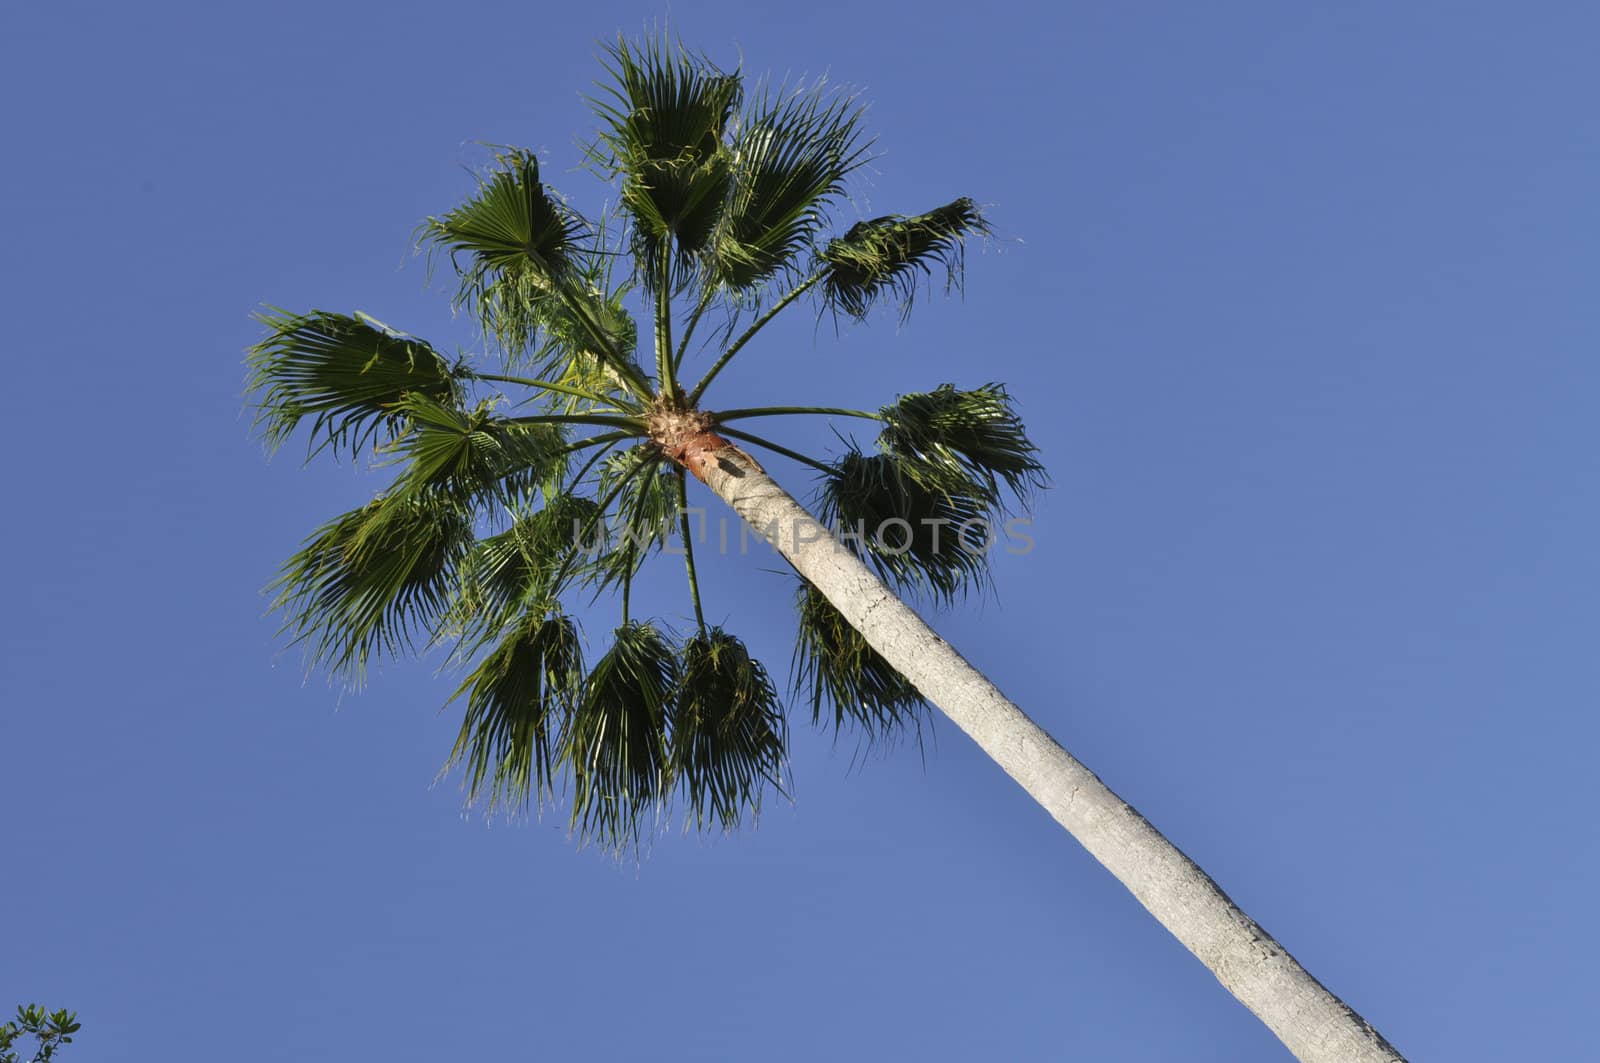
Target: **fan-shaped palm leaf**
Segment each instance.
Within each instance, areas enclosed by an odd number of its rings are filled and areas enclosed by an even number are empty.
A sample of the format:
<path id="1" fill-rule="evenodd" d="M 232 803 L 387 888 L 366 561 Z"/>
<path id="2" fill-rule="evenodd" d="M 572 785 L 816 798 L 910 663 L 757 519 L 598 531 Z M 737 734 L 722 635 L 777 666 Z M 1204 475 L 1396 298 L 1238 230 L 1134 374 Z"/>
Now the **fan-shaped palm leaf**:
<path id="1" fill-rule="evenodd" d="M 671 761 L 674 778 L 690 807 L 696 826 L 703 829 L 714 818 L 725 830 L 739 826 L 745 808 L 758 815 L 764 787 L 769 784 L 781 791 L 786 760 L 786 731 L 779 695 L 762 664 L 750 656 L 742 641 L 717 626 L 692 636 L 683 648 L 681 673 L 671 718 Z"/>
<path id="2" fill-rule="evenodd" d="M 1035 488 L 1046 485 L 1045 472 L 1003 385 L 989 383 L 973 390 L 959 390 L 946 384 L 930 392 L 907 394 L 880 410 L 884 423 L 878 442 L 884 451 L 902 458 L 909 473 L 932 487 L 978 484 L 989 504 L 997 508 L 1004 504 L 1002 486 L 1024 505 Z"/>
<path id="3" fill-rule="evenodd" d="M 675 469 L 651 449 L 636 449 L 611 455 L 602 466 L 599 489 L 601 497 L 613 496 L 615 505 L 606 514 L 609 550 L 597 559 L 591 573 L 599 590 L 631 579 L 645 561 L 671 533 L 678 511 L 678 487 Z"/>
<path id="4" fill-rule="evenodd" d="M 926 592 L 936 600 L 948 602 L 965 590 L 982 588 L 987 579 L 988 521 L 992 511 L 980 484 L 945 477 L 936 488 L 916 476 L 903 458 L 895 454 L 865 455 L 853 449 L 833 463 L 833 472 L 823 478 L 818 497 L 818 518 L 826 525 L 837 528 L 849 546 L 872 563 L 883 578 L 902 587 Z"/>
<path id="5" fill-rule="evenodd" d="M 677 244 L 667 286 L 677 288 L 692 275 L 696 255 L 708 246 L 727 199 L 731 178 L 731 158 L 722 140 L 741 95 L 740 77 L 722 73 L 706 60 L 670 40 L 656 38 L 636 47 L 621 40 L 607 51 L 606 67 L 613 81 L 594 105 L 605 124 L 593 155 L 604 173 L 623 177 L 622 201 L 633 220 L 633 247 L 643 281 L 653 290 L 658 282 L 657 266 L 670 242 Z"/>
<path id="6" fill-rule="evenodd" d="M 550 193 L 540 179 L 538 161 L 530 151 L 511 150 L 496 157 L 496 167 L 479 182 L 478 194 L 443 216 L 426 220 L 421 230 L 424 241 L 448 253 L 461 279 L 460 302 L 477 313 L 486 333 L 497 337 L 508 352 L 521 352 L 532 343 L 538 330 L 559 314 L 561 289 L 579 272 L 580 254 L 578 242 L 589 228 L 581 217 Z"/>
<path id="7" fill-rule="evenodd" d="M 268 591 L 274 594 L 273 607 L 285 615 L 284 630 L 306 647 L 309 658 L 358 685 L 373 654 L 392 655 L 415 646 L 449 608 L 455 583 L 455 569 L 473 538 L 470 515 L 441 494 L 383 497 L 323 525 L 286 563 Z"/>
<path id="8" fill-rule="evenodd" d="M 746 290 L 793 266 L 826 221 L 828 207 L 843 193 L 845 177 L 866 159 L 859 126 L 862 110 L 852 97 L 830 94 L 821 85 L 808 90 L 789 92 L 765 90 L 749 113 L 740 117 L 732 144 L 733 178 L 730 198 L 716 237 L 712 260 L 713 280 L 735 290 Z"/>
<path id="9" fill-rule="evenodd" d="M 671 698 L 678 685 L 678 660 L 664 634 L 651 623 L 626 623 L 616 630 L 613 645 L 591 670 L 562 746 L 574 773 L 573 824 L 580 834 L 619 849 L 637 840 L 641 820 L 666 797 L 669 772 L 666 717 Z"/>
<path id="10" fill-rule="evenodd" d="M 463 638 L 465 651 L 469 654 L 485 640 L 494 637 L 533 604 L 556 599 L 563 589 L 555 584 L 556 575 L 582 547 L 578 536 L 598 517 L 598 507 L 594 501 L 565 491 L 552 496 L 540 509 L 520 514 L 506 531 L 477 540 L 459 566 L 461 585 L 452 607 L 450 627 Z"/>
<path id="11" fill-rule="evenodd" d="M 886 737 L 905 726 L 920 727 L 920 712 L 927 705 L 915 687 L 873 650 L 830 602 L 810 584 L 801 580 L 796 597 L 799 629 L 793 665 L 795 689 L 811 701 L 814 724 L 830 719 L 837 733 L 850 724 L 860 726 L 869 740 Z"/>
<path id="12" fill-rule="evenodd" d="M 561 482 L 569 453 L 566 433 L 560 424 L 510 421 L 492 416 L 490 403 L 483 403 L 470 412 L 448 407 L 421 396 L 410 396 L 399 405 L 408 419 L 406 428 L 387 449 L 406 464 L 393 493 L 411 493 L 444 490 L 464 502 L 516 504 L 532 496 L 538 488 Z"/>
<path id="13" fill-rule="evenodd" d="M 486 796 L 489 806 L 525 807 L 531 798 L 550 794 L 555 753 L 583 686 L 583 666 L 579 634 L 571 618 L 541 606 L 529 610 L 465 680 L 454 697 L 468 697 L 462 726 L 446 768 L 462 764 L 469 803 Z"/>
<path id="14" fill-rule="evenodd" d="M 446 406 L 458 405 L 462 397 L 456 369 L 427 343 L 394 331 L 364 315 L 350 316 L 321 311 L 298 315 L 270 308 L 256 318 L 269 329 L 268 335 L 249 350 L 250 389 L 257 393 L 257 424 L 270 448 L 279 447 L 307 417 L 312 417 L 310 453 L 328 446 L 352 455 L 372 441 L 382 441 L 404 421 L 399 405 L 409 396 L 420 395 Z"/>
<path id="15" fill-rule="evenodd" d="M 991 232 L 975 202 L 962 198 L 927 213 L 914 216 L 890 215 L 855 224 L 844 236 L 830 242 L 821 253 L 824 301 L 828 306 L 853 318 L 863 319 L 880 298 L 889 297 L 897 302 L 903 319 L 909 313 L 918 285 L 938 267 L 944 269 L 946 287 L 959 286 L 963 274 L 965 237 Z"/>

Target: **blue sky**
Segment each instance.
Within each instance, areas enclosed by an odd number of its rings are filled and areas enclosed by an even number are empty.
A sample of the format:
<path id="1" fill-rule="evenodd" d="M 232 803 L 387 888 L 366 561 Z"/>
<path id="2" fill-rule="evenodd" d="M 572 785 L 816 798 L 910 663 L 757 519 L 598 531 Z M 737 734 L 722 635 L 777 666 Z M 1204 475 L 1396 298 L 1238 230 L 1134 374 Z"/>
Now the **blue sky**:
<path id="1" fill-rule="evenodd" d="M 268 464 L 241 414 L 242 358 L 258 304 L 365 311 L 452 348 L 472 339 L 408 249 L 412 226 L 465 194 L 481 140 L 539 149 L 550 179 L 592 208 L 604 192 L 575 167 L 597 40 L 669 13 L 646 4 L 10 5 L 0 19 L 8 393 L 7 608 L 0 616 L 0 1008 L 28 999 L 81 1011 L 73 1063 L 163 1060 L 897 1059 L 1282 1060 L 1277 1043 L 953 727 L 935 724 L 929 745 L 865 757 L 796 721 L 796 797 L 733 838 L 662 837 L 638 867 L 572 848 L 559 815 L 517 826 L 464 813 L 454 781 L 432 785 L 456 728 L 430 665 L 388 667 L 363 695 L 340 697 L 277 644 L 259 590 L 306 531 L 369 496 L 377 481 L 281 455 Z M 924 209 L 966 193 L 987 204 L 1003 240 L 970 260 L 965 299 L 927 299 L 904 330 L 889 317 L 839 335 L 798 314 L 726 381 L 727 404 L 822 402 L 868 408 L 938 383 L 1008 382 L 1052 472 L 1028 557 L 1000 557 L 997 594 L 936 620 L 978 666 L 1179 844 L 1308 966 L 1415 1059 L 1583 1058 L 1594 986 L 1597 634 L 1600 156 L 1595 8 L 1579 4 L 1002 3 L 975 9 L 905 4 L 683 5 L 669 11 L 687 41 L 751 72 L 826 74 L 866 92 L 882 157 L 856 191 L 861 215 Z M 762 558 L 732 559 L 709 575 L 708 606 L 780 672 L 792 653 L 787 585 Z M 825 448 L 828 427 L 784 424 L 794 445 Z"/>

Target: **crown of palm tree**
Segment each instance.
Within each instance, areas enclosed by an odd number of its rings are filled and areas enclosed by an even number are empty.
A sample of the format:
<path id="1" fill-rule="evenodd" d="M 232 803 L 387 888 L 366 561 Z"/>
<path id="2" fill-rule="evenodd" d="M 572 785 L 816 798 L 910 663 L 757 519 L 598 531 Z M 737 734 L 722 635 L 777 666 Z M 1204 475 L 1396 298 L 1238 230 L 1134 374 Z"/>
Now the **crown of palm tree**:
<path id="1" fill-rule="evenodd" d="M 581 837 L 620 847 L 637 841 L 642 826 L 676 796 L 697 826 L 735 827 L 787 779 L 784 697 L 738 636 L 704 621 L 685 488 L 708 439 L 741 441 L 799 461 L 818 474 L 816 505 L 823 522 L 869 529 L 845 541 L 891 585 L 945 604 L 988 579 L 986 553 L 949 529 L 1025 505 L 1044 472 L 1004 389 L 996 384 L 902 395 L 876 411 L 784 406 L 716 410 L 705 402 L 713 383 L 773 318 L 804 297 L 843 320 L 860 320 L 884 305 L 904 315 L 925 283 L 960 284 L 965 240 L 989 233 L 980 209 L 966 197 L 924 212 L 835 225 L 848 177 L 867 157 L 858 102 L 824 87 L 755 86 L 665 39 L 607 48 L 608 86 L 594 103 L 601 127 L 587 154 L 592 169 L 621 188 L 615 217 L 588 220 L 544 183 L 532 152 L 505 149 L 463 204 L 422 224 L 419 241 L 459 276 L 458 304 L 480 323 L 489 356 L 482 364 L 446 358 L 432 345 L 362 314 L 266 312 L 249 363 L 262 434 L 272 448 L 304 429 L 310 455 L 376 456 L 393 478 L 376 499 L 321 526 L 285 564 L 271 589 L 287 633 L 319 668 L 356 685 L 371 662 L 445 644 L 463 671 L 464 721 L 449 763 L 462 769 L 469 798 L 517 809 L 570 790 L 572 825 Z M 881 736 L 918 721 L 922 698 L 812 586 L 798 583 L 794 691 L 817 721 Z M 678 524 L 695 624 L 685 636 L 630 614 L 631 582 Z M 823 458 L 800 453 L 731 423 L 801 413 L 876 421 L 873 444 Z M 565 600 L 607 591 L 621 606 L 608 648 L 591 664 Z M 691 388 L 679 380 L 691 353 L 711 360 Z M 636 295 L 649 310 L 649 329 L 640 329 L 627 308 Z M 708 312 L 729 324 L 695 343 Z M 889 521 L 907 530 L 901 537 L 869 534 Z"/>

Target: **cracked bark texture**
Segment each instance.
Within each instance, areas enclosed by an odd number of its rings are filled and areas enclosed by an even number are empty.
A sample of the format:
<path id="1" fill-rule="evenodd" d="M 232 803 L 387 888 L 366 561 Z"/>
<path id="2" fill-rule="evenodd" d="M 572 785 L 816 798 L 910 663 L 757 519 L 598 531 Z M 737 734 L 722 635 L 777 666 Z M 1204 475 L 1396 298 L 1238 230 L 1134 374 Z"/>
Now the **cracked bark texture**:
<path id="1" fill-rule="evenodd" d="M 1404 1063 L 1403 1057 L 1376 1030 L 1313 977 L 1218 887 L 1209 876 L 999 691 L 788 494 L 745 452 L 708 430 L 674 456 L 759 532 L 844 615 L 868 643 L 985 751 L 1099 861 L 1300 1060 L 1317 1063 Z"/>

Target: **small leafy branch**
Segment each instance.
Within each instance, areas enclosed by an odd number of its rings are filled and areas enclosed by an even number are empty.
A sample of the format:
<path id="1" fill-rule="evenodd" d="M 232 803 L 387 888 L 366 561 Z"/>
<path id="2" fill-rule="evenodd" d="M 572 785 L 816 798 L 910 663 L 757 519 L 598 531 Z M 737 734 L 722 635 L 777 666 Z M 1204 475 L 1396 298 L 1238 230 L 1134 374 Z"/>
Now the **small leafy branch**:
<path id="1" fill-rule="evenodd" d="M 47 1063 L 54 1058 L 59 1046 L 73 1042 L 73 1035 L 82 1027 L 76 1020 L 76 1014 L 63 1009 L 48 1013 L 41 1005 L 18 1006 L 15 1019 L 0 1026 L 0 1063 Z M 36 1046 L 33 1055 L 25 1057 L 18 1048 L 19 1042 L 28 1037 L 35 1038 Z"/>

